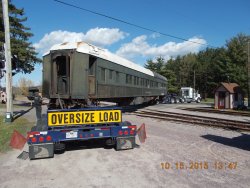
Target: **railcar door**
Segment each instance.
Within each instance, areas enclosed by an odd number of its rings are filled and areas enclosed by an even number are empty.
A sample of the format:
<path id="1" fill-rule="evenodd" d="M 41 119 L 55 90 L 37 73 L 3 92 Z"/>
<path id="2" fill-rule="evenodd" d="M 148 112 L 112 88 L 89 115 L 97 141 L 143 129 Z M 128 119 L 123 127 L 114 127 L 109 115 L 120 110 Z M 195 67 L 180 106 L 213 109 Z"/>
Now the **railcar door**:
<path id="1" fill-rule="evenodd" d="M 92 96 L 96 94 L 96 64 L 97 58 L 93 56 L 89 56 L 89 67 L 88 82 L 88 93 L 91 97 Z"/>
<path id="2" fill-rule="evenodd" d="M 67 55 L 59 55 L 61 56 L 56 56 L 53 60 L 53 76 L 52 74 L 53 79 L 53 83 L 52 94 L 56 95 L 58 94 L 63 97 L 67 97 L 69 96 L 70 88 L 70 57 Z"/>

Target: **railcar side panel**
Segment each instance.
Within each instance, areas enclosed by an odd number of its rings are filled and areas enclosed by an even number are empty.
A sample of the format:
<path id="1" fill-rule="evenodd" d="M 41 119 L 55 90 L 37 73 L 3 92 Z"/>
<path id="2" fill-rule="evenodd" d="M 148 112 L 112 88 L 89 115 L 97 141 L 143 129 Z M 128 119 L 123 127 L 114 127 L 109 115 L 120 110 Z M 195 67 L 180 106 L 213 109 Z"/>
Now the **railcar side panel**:
<path id="1" fill-rule="evenodd" d="M 165 87 L 151 87 L 149 82 L 157 82 L 157 84 L 163 84 L 167 83 L 159 78 L 155 78 L 151 76 L 145 74 L 111 62 L 98 58 L 97 71 L 97 98 L 105 98 L 126 97 L 149 96 L 156 96 L 163 95 L 167 92 Z M 141 78 L 145 81 L 148 80 L 148 84 L 142 83 Z M 126 78 L 128 75 L 131 76 L 131 80 L 126 80 L 129 78 Z"/>
<path id="2" fill-rule="evenodd" d="M 88 97 L 88 69 L 89 59 L 89 55 L 81 53 L 75 52 L 74 55 L 73 61 L 71 64 L 71 98 L 74 99 L 87 99 Z"/>
<path id="3" fill-rule="evenodd" d="M 50 98 L 51 84 L 51 64 L 50 55 L 47 55 L 43 57 L 43 75 L 42 94 L 43 97 Z"/>

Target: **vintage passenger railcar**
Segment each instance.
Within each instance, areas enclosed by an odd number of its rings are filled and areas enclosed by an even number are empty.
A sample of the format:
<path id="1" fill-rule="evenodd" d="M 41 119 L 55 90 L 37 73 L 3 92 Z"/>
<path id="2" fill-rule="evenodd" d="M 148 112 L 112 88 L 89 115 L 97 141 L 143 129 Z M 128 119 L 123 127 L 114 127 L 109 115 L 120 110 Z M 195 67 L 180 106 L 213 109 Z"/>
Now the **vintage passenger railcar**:
<path id="1" fill-rule="evenodd" d="M 109 52 L 108 50 L 102 49 L 87 43 L 81 42 L 76 42 L 74 43 L 63 43 L 52 47 L 50 51 L 43 56 L 43 96 L 50 99 L 50 105 L 56 108 L 60 106 L 64 108 L 75 106 L 83 107 L 85 105 L 89 102 L 106 101 L 116 102 L 120 105 L 135 104 L 156 100 L 157 98 L 161 98 L 167 93 L 166 89 L 167 79 L 160 75 Z"/>

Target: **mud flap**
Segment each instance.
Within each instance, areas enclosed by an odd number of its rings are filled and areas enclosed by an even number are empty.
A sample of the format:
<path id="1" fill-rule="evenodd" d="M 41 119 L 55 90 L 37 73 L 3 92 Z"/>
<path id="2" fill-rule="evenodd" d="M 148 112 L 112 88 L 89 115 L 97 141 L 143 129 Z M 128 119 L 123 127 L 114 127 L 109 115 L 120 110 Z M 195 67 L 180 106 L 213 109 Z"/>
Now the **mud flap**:
<path id="1" fill-rule="evenodd" d="M 29 145 L 29 158 L 32 159 L 36 159 L 47 158 L 54 157 L 54 144 L 52 143 L 47 143 L 45 144 L 39 144 L 33 145 Z"/>
<path id="2" fill-rule="evenodd" d="M 131 137 L 118 137 L 116 140 L 116 150 L 120 150 L 133 149 L 135 146 L 135 137 L 133 136 Z"/>

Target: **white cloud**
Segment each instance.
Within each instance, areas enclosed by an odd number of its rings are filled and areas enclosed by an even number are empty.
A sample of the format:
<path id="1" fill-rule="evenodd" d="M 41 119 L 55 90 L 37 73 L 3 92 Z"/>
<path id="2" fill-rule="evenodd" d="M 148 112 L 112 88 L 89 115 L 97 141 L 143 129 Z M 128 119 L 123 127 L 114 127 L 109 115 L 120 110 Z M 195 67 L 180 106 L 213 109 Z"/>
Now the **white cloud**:
<path id="1" fill-rule="evenodd" d="M 59 31 L 53 31 L 49 33 L 44 35 L 44 36 L 39 42 L 34 44 L 34 46 L 38 52 L 42 54 L 49 50 L 53 45 L 65 42 L 77 42 L 84 41 L 101 47 L 110 45 L 116 42 L 125 38 L 128 34 L 121 31 L 117 28 L 100 28 L 96 27 L 98 28 L 91 29 L 85 33 L 79 32 L 79 33 L 67 31 L 57 30 Z"/>
<path id="2" fill-rule="evenodd" d="M 96 45 L 103 46 L 107 46 L 112 44 L 120 40 L 125 38 L 128 34 L 125 33 L 121 31 L 117 28 L 110 29 L 108 28 L 95 28 L 89 30 L 84 37 L 84 40 Z"/>
<path id="3" fill-rule="evenodd" d="M 178 55 L 183 55 L 191 52 L 194 53 L 198 52 L 203 46 L 202 44 L 206 44 L 206 42 L 204 39 L 196 37 L 191 38 L 187 41 L 182 42 L 178 43 L 174 42 L 168 42 L 162 45 L 150 45 L 147 41 L 147 37 L 146 35 L 142 35 L 135 38 L 129 43 L 124 44 L 118 49 L 116 53 L 117 55 L 129 58 L 134 58 L 135 56 L 152 57 L 161 56 L 165 58 L 166 59 L 168 59 L 172 57 L 176 57 Z"/>
<path id="4" fill-rule="evenodd" d="M 156 32 L 152 34 L 151 33 L 150 38 L 152 38 L 154 39 L 160 37 L 162 35 L 160 33 L 156 33 Z"/>

